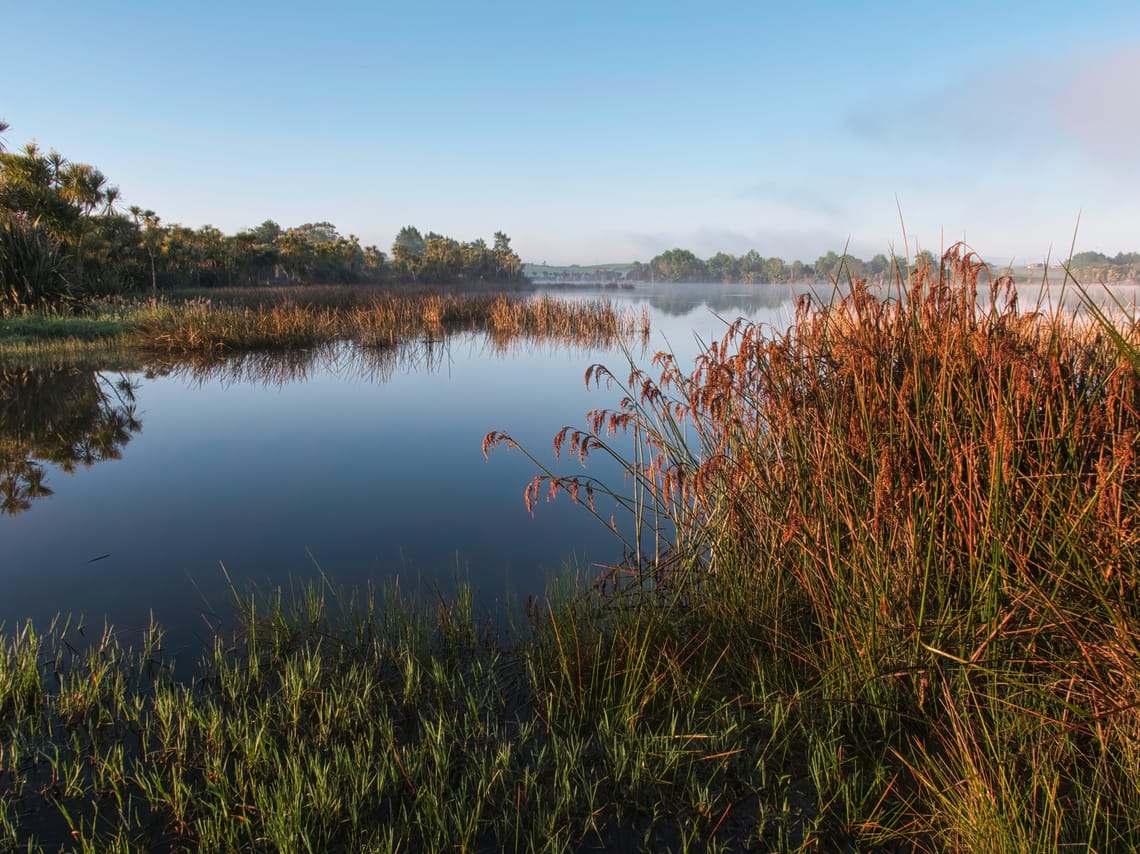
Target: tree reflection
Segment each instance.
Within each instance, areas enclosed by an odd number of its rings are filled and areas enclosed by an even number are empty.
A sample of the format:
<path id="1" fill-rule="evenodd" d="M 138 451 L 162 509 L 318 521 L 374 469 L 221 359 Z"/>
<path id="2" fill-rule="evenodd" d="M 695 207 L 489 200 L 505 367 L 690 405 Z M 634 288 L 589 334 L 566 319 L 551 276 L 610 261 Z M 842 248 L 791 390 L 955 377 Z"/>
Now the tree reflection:
<path id="1" fill-rule="evenodd" d="M 106 460 L 120 459 L 123 447 L 142 426 L 135 413 L 135 386 L 124 376 L 112 378 L 100 372 L 78 368 L 49 369 L 39 368 L 20 369 L 0 368 L 0 513 L 15 515 L 29 509 L 35 499 L 51 495 L 53 491 L 45 484 L 46 464 L 54 465 L 68 474 Z"/>

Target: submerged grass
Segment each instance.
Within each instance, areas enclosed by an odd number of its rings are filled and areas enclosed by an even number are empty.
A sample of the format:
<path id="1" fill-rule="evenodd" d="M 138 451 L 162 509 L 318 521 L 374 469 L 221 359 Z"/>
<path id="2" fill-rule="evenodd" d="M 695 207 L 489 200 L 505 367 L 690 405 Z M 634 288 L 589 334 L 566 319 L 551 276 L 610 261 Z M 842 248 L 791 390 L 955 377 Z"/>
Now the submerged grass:
<path id="1" fill-rule="evenodd" d="M 800 780 L 782 769 L 788 758 L 786 731 L 798 715 L 794 702 L 772 696 L 759 683 L 739 697 L 720 690 L 722 656 L 663 611 L 571 593 L 528 607 L 528 620 L 504 642 L 475 614 L 469 591 L 433 607 L 414 605 L 394 594 L 332 598 L 313 588 L 294 600 L 245 601 L 245 630 L 233 645 L 218 643 L 190 684 L 176 682 L 162 659 L 160 633 L 152 632 L 137 653 L 124 650 L 110 633 L 88 642 L 64 630 L 40 639 L 28 627 L 4 642 L 0 706 L 5 752 L 0 758 L 0 849 L 155 850 L 596 850 L 600 849 L 739 850 L 743 845 L 799 844 L 814 821 Z"/>

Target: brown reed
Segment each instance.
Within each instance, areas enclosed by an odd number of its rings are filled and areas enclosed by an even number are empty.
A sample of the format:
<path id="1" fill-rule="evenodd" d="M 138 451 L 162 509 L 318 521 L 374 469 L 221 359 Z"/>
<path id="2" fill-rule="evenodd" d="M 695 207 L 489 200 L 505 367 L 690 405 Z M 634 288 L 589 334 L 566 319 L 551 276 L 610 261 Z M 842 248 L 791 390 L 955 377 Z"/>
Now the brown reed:
<path id="1" fill-rule="evenodd" d="M 909 773 L 896 780 L 884 804 L 904 791 L 914 825 L 951 847 L 985 848 L 988 833 L 1007 839 L 1021 831 L 1120 838 L 1140 807 L 1134 788 L 1140 759 L 1140 377 L 1134 357 L 1140 340 L 1135 314 L 1110 324 L 1101 316 L 1036 307 L 1021 311 L 1010 278 L 992 276 L 974 252 L 959 243 L 934 268 L 918 269 L 877 294 L 861 280 L 825 305 L 803 297 L 790 328 L 780 334 L 739 320 L 686 371 L 666 352 L 655 356 L 656 377 L 633 365 L 624 379 L 598 364 L 586 372 L 587 385 L 614 385 L 623 395 L 617 408 L 589 413 L 587 428 L 560 431 L 553 448 L 586 460 L 599 453 L 619 460 L 631 487 L 613 488 L 589 476 L 558 476 L 545 467 L 526 489 L 528 507 L 541 495 L 566 494 L 625 536 L 631 571 L 750 650 L 747 656 L 792 662 L 800 688 L 869 712 Z M 1061 807 L 1039 795 L 1026 804 L 1018 780 L 1054 774 Z M 958 784 L 962 774 L 998 767 L 981 789 Z M 975 837 L 949 814 L 970 812 L 982 828 Z M 483 447 L 517 446 L 507 433 L 491 433 Z M 606 519 L 603 497 L 632 520 Z M 613 437 L 631 435 L 632 451 Z M 1001 809 L 981 810 L 987 797 Z"/>
<path id="2" fill-rule="evenodd" d="M 308 304 L 291 300 L 260 302 L 253 305 L 216 304 L 201 298 L 180 304 L 158 304 L 135 320 L 134 343 L 144 350 L 170 354 L 304 348 L 350 339 L 366 347 L 390 347 L 412 339 L 438 340 L 457 333 L 482 332 L 501 342 L 517 337 L 593 346 L 608 346 L 648 335 L 648 313 L 622 310 L 609 301 L 576 302 L 543 296 L 532 298 L 490 294 L 470 295 L 435 293 L 398 294 L 385 291 L 355 297 L 337 305 L 326 293 L 320 303 Z"/>

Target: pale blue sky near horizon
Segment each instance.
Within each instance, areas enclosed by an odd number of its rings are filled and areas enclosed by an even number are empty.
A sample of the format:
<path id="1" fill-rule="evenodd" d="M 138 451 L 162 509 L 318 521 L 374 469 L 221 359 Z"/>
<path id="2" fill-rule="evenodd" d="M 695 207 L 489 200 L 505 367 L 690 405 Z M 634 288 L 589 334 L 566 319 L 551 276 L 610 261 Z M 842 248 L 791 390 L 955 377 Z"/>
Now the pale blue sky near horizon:
<path id="1" fill-rule="evenodd" d="M 603 2 L 267 3 L 55 2 L 51 7 L 0 0 L 0 117 L 11 125 L 2 142 L 12 150 L 31 140 L 99 168 L 122 190 L 123 204 L 155 209 L 164 221 L 235 231 L 271 218 L 286 227 L 323 219 L 387 251 L 400 226 L 411 224 L 465 241 L 505 230 L 524 261 L 557 264 L 646 260 L 664 249 L 683 246 L 705 258 L 719 250 L 807 260 L 847 244 L 855 254 L 937 248 L 963 238 L 989 259 L 1030 263 L 1066 256 L 1076 231 L 1076 247 L 1113 253 L 1140 249 L 1140 4 L 1133 2 L 803 2 Z"/>

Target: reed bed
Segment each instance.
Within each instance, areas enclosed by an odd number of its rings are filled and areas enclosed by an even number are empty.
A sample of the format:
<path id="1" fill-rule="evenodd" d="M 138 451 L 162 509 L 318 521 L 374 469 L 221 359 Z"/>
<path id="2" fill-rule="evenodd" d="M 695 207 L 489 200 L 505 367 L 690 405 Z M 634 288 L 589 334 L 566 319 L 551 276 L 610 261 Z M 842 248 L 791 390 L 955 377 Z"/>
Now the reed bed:
<path id="1" fill-rule="evenodd" d="M 367 346 L 389 346 L 412 337 L 439 339 L 453 333 L 481 332 L 498 341 L 520 338 L 555 341 L 582 346 L 609 346 L 648 337 L 649 326 L 648 313 L 620 309 L 607 300 L 578 302 L 543 296 L 524 298 L 501 295 L 464 296 L 444 294 L 427 294 L 414 297 L 387 295 L 355 310 L 350 316 L 349 325 L 356 340 Z"/>
<path id="2" fill-rule="evenodd" d="M 1079 315 L 1038 306 L 1021 312 L 1009 279 L 993 279 L 975 255 L 959 244 L 946 253 L 937 269 L 920 269 L 885 293 L 873 294 L 862 281 L 824 306 L 805 299 L 786 333 L 737 322 L 686 371 L 664 352 L 655 358 L 656 377 L 632 364 L 626 377 L 595 364 L 586 374 L 587 383 L 619 386 L 621 406 L 590 413 L 586 429 L 565 429 L 554 439 L 555 452 L 616 458 L 627 476 L 621 489 L 587 476 L 557 476 L 529 451 L 540 471 L 525 493 L 528 504 L 561 494 L 581 503 L 625 539 L 629 560 L 613 575 L 672 611 L 678 623 L 705 626 L 736 686 L 776 683 L 816 708 L 793 741 L 829 773 L 810 773 L 810 805 L 859 850 L 884 842 L 920 850 L 1131 850 L 1140 845 L 1140 484 L 1140 328 L 1134 308 L 1112 319 L 1094 307 Z M 484 447 L 517 446 L 507 433 L 491 433 Z"/>
<path id="3" fill-rule="evenodd" d="M 140 348 L 156 353 L 175 354 L 304 348 L 350 339 L 366 347 L 393 347 L 410 340 L 438 340 L 460 332 L 484 332 L 499 340 L 515 337 L 555 340 L 580 345 L 614 344 L 648 334 L 648 313 L 623 310 L 608 301 L 574 302 L 545 297 L 529 298 L 500 295 L 463 295 L 436 293 L 398 294 L 379 291 L 364 301 L 305 303 L 289 300 L 253 305 L 214 304 L 208 300 L 193 300 L 178 304 L 158 304 L 141 314 L 134 325 L 134 340 Z"/>
<path id="4" fill-rule="evenodd" d="M 331 309 L 303 306 L 289 302 L 262 307 L 214 305 L 208 300 L 195 300 L 180 304 L 164 304 L 156 306 L 134 326 L 138 343 L 147 350 L 168 354 L 205 352 L 305 348 L 334 340 L 341 334 L 337 313 Z"/>
<path id="5" fill-rule="evenodd" d="M 441 341 L 454 334 L 483 333 L 499 348 L 514 340 L 547 341 L 582 347 L 609 347 L 647 342 L 649 333 L 649 311 L 619 307 L 608 300 L 576 301 L 544 296 L 447 293 L 427 290 L 403 292 L 330 286 L 226 291 L 219 299 L 196 297 L 178 301 L 150 300 L 139 302 L 105 300 L 70 314 L 35 312 L 6 317 L 0 325 L 0 359 L 19 363 L 70 360 L 88 363 L 104 359 L 120 361 L 131 354 L 144 359 L 214 359 L 244 353 L 316 350 L 349 340 L 367 349 L 396 348 L 410 342 Z"/>

